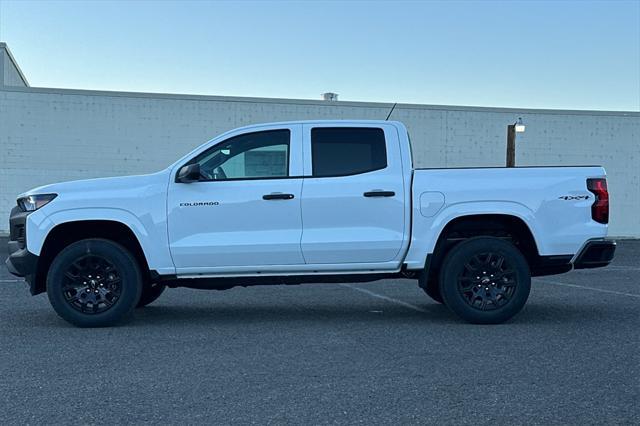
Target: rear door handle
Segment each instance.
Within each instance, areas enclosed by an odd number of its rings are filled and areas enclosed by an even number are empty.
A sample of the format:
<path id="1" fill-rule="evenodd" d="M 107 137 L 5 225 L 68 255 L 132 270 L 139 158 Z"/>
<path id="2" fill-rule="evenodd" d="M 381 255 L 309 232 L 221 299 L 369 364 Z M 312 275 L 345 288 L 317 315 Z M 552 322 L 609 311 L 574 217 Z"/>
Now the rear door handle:
<path id="1" fill-rule="evenodd" d="M 294 198 L 294 194 L 278 193 L 273 193 L 269 194 L 265 194 L 262 198 L 265 200 L 289 200 Z"/>
<path id="2" fill-rule="evenodd" d="M 364 197 L 391 197 L 395 196 L 395 192 L 393 191 L 374 190 L 372 191 L 367 192 L 363 193 Z"/>

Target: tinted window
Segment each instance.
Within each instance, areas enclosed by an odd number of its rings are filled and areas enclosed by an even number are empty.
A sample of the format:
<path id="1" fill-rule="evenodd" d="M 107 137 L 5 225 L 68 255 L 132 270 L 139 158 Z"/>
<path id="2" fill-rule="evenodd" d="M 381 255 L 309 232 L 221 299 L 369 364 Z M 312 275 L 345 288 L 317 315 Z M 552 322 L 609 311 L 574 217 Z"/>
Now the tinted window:
<path id="1" fill-rule="evenodd" d="M 312 158 L 313 177 L 341 176 L 357 174 L 385 168 L 387 165 L 385 139 L 383 130 L 379 128 L 314 128 L 311 132 Z"/>
<path id="2" fill-rule="evenodd" d="M 288 177 L 288 165 L 290 133 L 288 129 L 258 132 L 240 135 L 229 139 L 219 144 L 197 157 L 193 162 L 199 163 L 204 180 L 252 179 L 261 178 Z"/>

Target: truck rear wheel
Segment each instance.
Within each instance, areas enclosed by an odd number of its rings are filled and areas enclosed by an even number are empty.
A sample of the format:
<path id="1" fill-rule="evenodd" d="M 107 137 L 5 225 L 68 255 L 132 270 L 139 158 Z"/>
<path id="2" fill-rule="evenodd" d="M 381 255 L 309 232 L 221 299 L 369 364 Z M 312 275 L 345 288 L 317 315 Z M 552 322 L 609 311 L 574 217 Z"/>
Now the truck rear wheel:
<path id="1" fill-rule="evenodd" d="M 58 315 L 67 321 L 79 327 L 101 327 L 114 325 L 128 319 L 140 298 L 142 287 L 141 274 L 136 260 L 126 248 L 112 241 L 101 239 L 84 239 L 71 244 L 65 248 L 54 258 L 47 275 L 47 293 L 51 304 Z"/>
<path id="2" fill-rule="evenodd" d="M 449 252 L 443 262 L 440 278 L 440 289 L 445 305 L 463 319 L 471 323 L 482 324 L 494 324 L 501 323 L 511 318 L 522 309 L 529 296 L 531 279 L 529 267 L 525 258 L 517 248 L 509 242 L 494 237 L 475 237 L 460 243 Z"/>

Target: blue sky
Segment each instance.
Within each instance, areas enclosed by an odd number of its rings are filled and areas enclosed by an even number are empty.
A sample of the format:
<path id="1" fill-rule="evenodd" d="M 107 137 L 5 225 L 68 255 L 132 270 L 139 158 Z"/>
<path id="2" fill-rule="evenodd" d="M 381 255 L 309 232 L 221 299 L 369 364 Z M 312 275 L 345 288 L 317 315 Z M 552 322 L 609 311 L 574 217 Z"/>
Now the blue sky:
<path id="1" fill-rule="evenodd" d="M 640 0 L 595 2 L 510 1 L 336 2 L 39 2 L 0 0 L 0 40 L 7 42 L 32 86 L 176 93 L 318 99 L 323 91 L 339 92 L 341 100 L 375 101 L 438 104 L 640 111 Z"/>

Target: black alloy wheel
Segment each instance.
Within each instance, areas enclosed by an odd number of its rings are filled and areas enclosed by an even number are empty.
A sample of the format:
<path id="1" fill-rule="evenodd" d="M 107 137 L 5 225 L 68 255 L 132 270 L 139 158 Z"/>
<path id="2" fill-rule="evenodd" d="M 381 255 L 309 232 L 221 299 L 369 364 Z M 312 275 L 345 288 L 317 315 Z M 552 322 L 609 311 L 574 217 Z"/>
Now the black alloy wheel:
<path id="1" fill-rule="evenodd" d="M 517 285 L 517 276 L 513 267 L 503 255 L 490 252 L 474 254 L 464 265 L 458 276 L 458 289 L 466 302 L 472 307 L 482 311 L 495 310 L 508 303 L 514 292 Z"/>
<path id="2" fill-rule="evenodd" d="M 76 241 L 63 249 L 53 260 L 48 270 L 46 283 L 48 297 L 53 308 L 60 317 L 79 327 L 101 327 L 115 325 L 128 319 L 141 298 L 142 288 L 142 279 L 138 263 L 132 254 L 123 246 L 113 241 L 95 238 Z"/>
<path id="3" fill-rule="evenodd" d="M 68 267 L 64 275 L 64 282 L 62 289 L 65 300 L 73 308 L 83 313 L 90 314 L 98 314 L 106 311 L 112 307 L 120 297 L 122 288 L 122 279 L 116 267 L 105 257 L 93 254 L 85 254 L 73 261 Z"/>
<path id="4" fill-rule="evenodd" d="M 530 291 L 531 278 L 529 266 L 526 259 L 516 246 L 510 241 L 494 237 L 474 237 L 457 244 L 446 255 L 440 271 L 440 291 L 445 305 L 464 320 L 479 324 L 494 324 L 501 323 L 511 318 L 521 310 L 527 301 Z"/>

